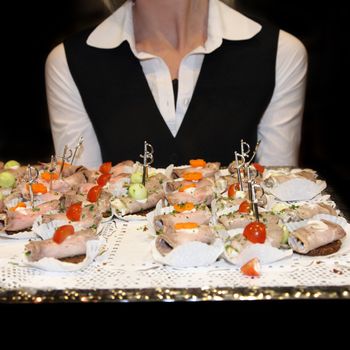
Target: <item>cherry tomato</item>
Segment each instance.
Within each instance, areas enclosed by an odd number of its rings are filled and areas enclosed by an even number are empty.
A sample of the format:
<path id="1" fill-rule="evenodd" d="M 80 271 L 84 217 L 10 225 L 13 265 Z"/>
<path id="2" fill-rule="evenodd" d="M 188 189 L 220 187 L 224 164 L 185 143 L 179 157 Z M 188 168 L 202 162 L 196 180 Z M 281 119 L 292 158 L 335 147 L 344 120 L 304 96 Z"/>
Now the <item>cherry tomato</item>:
<path id="1" fill-rule="evenodd" d="M 241 267 L 240 269 L 242 273 L 248 276 L 260 276 L 261 270 L 260 262 L 258 258 L 253 258 Z"/>
<path id="2" fill-rule="evenodd" d="M 248 201 L 243 201 L 240 205 L 238 210 L 240 214 L 241 213 L 249 213 L 250 211 L 250 205 Z"/>
<path id="3" fill-rule="evenodd" d="M 235 196 L 236 191 L 235 184 L 233 184 L 229 186 L 228 191 L 228 197 L 230 198 L 234 198 Z"/>
<path id="4" fill-rule="evenodd" d="M 109 174 L 111 170 L 112 166 L 112 162 L 107 162 L 103 163 L 100 167 L 99 170 L 102 174 Z"/>
<path id="5" fill-rule="evenodd" d="M 55 232 L 52 240 L 58 244 L 62 243 L 67 237 L 74 234 L 74 227 L 71 225 L 65 225 L 58 227 Z"/>
<path id="6" fill-rule="evenodd" d="M 97 186 L 93 186 L 89 191 L 87 195 L 87 197 L 88 201 L 93 202 L 97 202 L 100 196 L 102 191 L 102 187 L 98 185 Z"/>
<path id="7" fill-rule="evenodd" d="M 71 221 L 79 221 L 81 217 L 82 211 L 82 204 L 83 203 L 79 202 L 71 205 L 70 206 L 67 210 L 66 213 L 67 218 Z"/>
<path id="8" fill-rule="evenodd" d="M 98 185 L 102 186 L 101 187 L 105 186 L 110 179 L 111 178 L 111 174 L 103 174 L 99 176 L 97 180 Z"/>
<path id="9" fill-rule="evenodd" d="M 235 196 L 236 191 L 240 191 L 240 187 L 239 183 L 234 183 L 230 185 L 228 189 L 228 197 L 230 198 L 234 198 Z"/>
<path id="10" fill-rule="evenodd" d="M 261 174 L 263 174 L 263 173 L 265 169 L 265 167 L 258 163 L 254 163 L 252 164 L 257 171 Z"/>
<path id="11" fill-rule="evenodd" d="M 253 243 L 264 243 L 266 239 L 266 227 L 263 223 L 255 221 L 247 225 L 244 229 L 243 234 L 247 239 Z"/>

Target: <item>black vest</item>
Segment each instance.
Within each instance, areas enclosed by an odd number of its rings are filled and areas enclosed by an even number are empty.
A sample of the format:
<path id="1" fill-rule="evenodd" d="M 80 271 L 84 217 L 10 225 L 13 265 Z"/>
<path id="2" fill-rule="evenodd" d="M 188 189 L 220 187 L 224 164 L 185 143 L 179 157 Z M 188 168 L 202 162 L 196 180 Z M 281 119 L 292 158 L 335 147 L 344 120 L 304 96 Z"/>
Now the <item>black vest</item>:
<path id="1" fill-rule="evenodd" d="M 189 107 L 176 137 L 172 136 L 156 105 L 139 62 L 132 53 L 127 42 L 123 42 L 119 47 L 112 49 L 101 49 L 88 46 L 86 42 L 91 30 L 76 34 L 65 41 L 65 49 L 70 71 L 79 90 L 85 107 L 95 130 L 102 152 L 103 160 L 115 163 L 127 159 L 140 160 L 139 156 L 143 151 L 143 144 L 146 140 L 154 146 L 155 166 L 164 166 L 170 164 L 186 164 L 192 158 L 202 158 L 208 161 L 219 161 L 226 165 L 233 160 L 235 150 L 239 151 L 241 138 L 253 146 L 257 140 L 257 126 L 271 99 L 275 84 L 275 68 L 278 38 L 278 29 L 264 23 L 262 30 L 253 39 L 238 41 L 230 41 L 224 40 L 222 46 L 213 52 L 205 56 L 200 74 Z"/>

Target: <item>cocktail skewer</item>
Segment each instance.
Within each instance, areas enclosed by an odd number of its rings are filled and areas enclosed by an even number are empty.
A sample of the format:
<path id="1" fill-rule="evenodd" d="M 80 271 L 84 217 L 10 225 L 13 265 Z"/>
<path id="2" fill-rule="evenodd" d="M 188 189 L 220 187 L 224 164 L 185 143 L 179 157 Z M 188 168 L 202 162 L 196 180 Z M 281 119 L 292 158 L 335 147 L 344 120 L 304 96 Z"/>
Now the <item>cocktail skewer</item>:
<path id="1" fill-rule="evenodd" d="M 241 154 L 244 158 L 248 158 L 249 157 L 250 149 L 250 145 L 242 139 L 241 140 Z"/>
<path id="2" fill-rule="evenodd" d="M 78 143 L 74 150 L 72 158 L 70 164 L 73 165 L 73 163 L 77 154 L 79 150 L 83 144 L 84 140 L 85 139 L 81 136 L 78 141 Z"/>
<path id="3" fill-rule="evenodd" d="M 253 191 L 252 190 L 253 198 L 253 212 L 255 216 L 257 222 L 258 221 L 259 223 L 259 211 L 258 206 L 259 200 L 264 194 L 263 188 L 259 185 L 255 183 L 252 185 Z M 262 195 L 258 198 L 256 194 L 256 193 L 258 189 L 262 192 Z"/>
<path id="4" fill-rule="evenodd" d="M 239 183 L 240 191 L 243 191 L 243 184 L 241 172 L 241 168 L 244 167 L 245 163 L 245 161 L 244 156 L 235 151 L 235 158 L 237 174 L 238 181 Z M 241 158 L 241 163 L 240 163 L 238 158 Z"/>
<path id="5" fill-rule="evenodd" d="M 33 167 L 29 164 L 28 163 L 27 169 L 27 173 L 29 188 L 30 199 L 32 210 L 34 210 L 34 194 L 32 186 L 36 181 L 39 175 L 39 170 L 34 167 Z"/>
<path id="6" fill-rule="evenodd" d="M 56 157 L 53 155 L 52 154 L 49 170 L 50 177 L 49 186 L 49 191 L 52 191 L 52 187 L 53 177 L 54 172 L 56 171 L 57 163 Z"/>
<path id="7" fill-rule="evenodd" d="M 143 158 L 143 176 L 142 181 L 143 185 L 145 185 L 148 178 L 148 166 L 153 163 L 154 159 L 153 155 L 154 151 L 153 146 L 145 141 L 144 142 L 144 153 L 139 156 L 142 158 Z"/>
<path id="8" fill-rule="evenodd" d="M 258 140 L 253 153 L 251 158 L 250 159 L 247 163 L 247 166 L 249 166 L 254 159 L 256 155 L 258 150 L 261 143 L 261 140 Z"/>
<path id="9" fill-rule="evenodd" d="M 63 170 L 66 161 L 68 162 L 71 157 L 72 157 L 72 153 L 73 153 L 71 149 L 70 150 L 66 144 L 64 148 L 63 155 L 61 156 L 55 156 L 61 159 L 62 161 L 59 172 L 59 178 L 62 178 Z"/>

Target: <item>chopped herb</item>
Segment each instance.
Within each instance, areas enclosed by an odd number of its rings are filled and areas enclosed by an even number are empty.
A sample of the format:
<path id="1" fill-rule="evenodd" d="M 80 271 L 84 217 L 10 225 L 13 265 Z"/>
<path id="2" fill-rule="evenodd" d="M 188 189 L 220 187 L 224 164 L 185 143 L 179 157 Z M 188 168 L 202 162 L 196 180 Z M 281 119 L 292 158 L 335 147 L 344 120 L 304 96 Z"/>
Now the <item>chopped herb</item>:
<path id="1" fill-rule="evenodd" d="M 31 209 L 33 210 L 31 211 L 40 211 L 40 208 L 35 207 Z"/>
<path id="2" fill-rule="evenodd" d="M 97 229 L 97 225 L 95 224 L 94 224 L 90 226 L 90 228 L 96 230 Z"/>
<path id="3" fill-rule="evenodd" d="M 25 254 L 25 256 L 27 256 L 31 255 L 31 251 L 26 251 Z"/>

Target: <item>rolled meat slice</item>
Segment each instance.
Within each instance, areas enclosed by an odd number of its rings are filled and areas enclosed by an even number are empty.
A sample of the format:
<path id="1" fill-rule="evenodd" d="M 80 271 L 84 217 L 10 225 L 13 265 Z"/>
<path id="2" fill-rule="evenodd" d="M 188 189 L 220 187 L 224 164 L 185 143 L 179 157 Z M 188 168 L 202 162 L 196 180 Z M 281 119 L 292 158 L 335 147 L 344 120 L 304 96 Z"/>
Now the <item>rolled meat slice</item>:
<path id="1" fill-rule="evenodd" d="M 220 163 L 218 162 L 214 162 L 210 163 L 211 162 L 207 163 L 205 167 L 191 167 L 191 166 L 183 168 L 174 168 L 173 173 L 175 178 L 181 178 L 184 173 L 196 172 L 200 172 L 202 174 L 203 178 L 210 177 L 214 176 L 220 169 Z"/>
<path id="2" fill-rule="evenodd" d="M 321 214 L 326 214 L 330 215 L 337 216 L 336 210 L 328 204 L 322 203 L 309 203 L 299 206 L 293 205 L 288 208 L 282 210 L 278 215 L 284 222 L 289 222 L 305 220 L 310 219 L 316 215 Z"/>
<path id="3" fill-rule="evenodd" d="M 148 194 L 147 200 L 136 200 L 130 197 L 121 197 L 117 198 L 111 202 L 112 207 L 113 207 L 122 215 L 132 214 L 140 212 L 146 210 L 154 208 L 159 201 L 165 198 L 165 193 L 163 188 L 163 184 L 167 179 L 165 175 L 161 174 L 154 175 L 156 176 L 151 176 L 146 183 L 145 187 L 146 187 Z"/>
<path id="4" fill-rule="evenodd" d="M 212 244 L 215 240 L 215 232 L 207 225 L 200 225 L 195 229 L 177 230 L 169 231 L 165 233 L 158 236 L 156 240 L 156 247 L 160 254 L 165 255 L 171 252 L 175 248 L 179 246 L 188 242 L 196 241 L 208 244 Z"/>
<path id="5" fill-rule="evenodd" d="M 315 221 L 317 220 L 310 220 L 307 225 L 296 230 L 290 233 L 289 237 L 288 242 L 291 248 L 296 252 L 302 254 L 307 254 L 312 250 L 321 247 L 330 243 L 341 239 L 346 236 L 345 230 L 339 225 L 329 221 L 325 220 Z"/>
<path id="6" fill-rule="evenodd" d="M 236 213 L 231 213 L 227 215 L 223 215 L 219 217 L 219 222 L 223 224 L 226 230 L 236 229 L 239 228 L 243 228 L 253 221 L 255 221 L 255 217 L 252 215 L 246 214 L 242 214 L 238 212 L 234 212 Z"/>
<path id="7" fill-rule="evenodd" d="M 199 224 L 197 225 L 209 224 L 211 216 L 211 211 L 206 207 L 202 209 L 198 209 L 193 212 L 173 213 L 155 216 L 154 221 L 155 226 L 157 232 L 164 231 L 173 230 L 176 223 L 186 222 L 193 222 Z"/>
<path id="8" fill-rule="evenodd" d="M 184 187 L 194 185 L 195 188 L 201 188 L 207 186 L 215 186 L 215 183 L 214 178 L 204 178 L 194 183 L 195 182 L 183 180 L 181 181 L 177 180 L 173 181 L 170 181 L 166 183 L 166 192 L 171 192 L 179 190 L 181 187 L 186 188 Z"/>
<path id="9" fill-rule="evenodd" d="M 17 210 L 13 212 L 11 211 L 8 212 L 8 218 L 6 227 L 4 229 L 7 234 L 11 234 L 27 229 L 31 228 L 36 218 L 41 215 L 48 213 L 48 212 L 57 210 L 60 208 L 60 204 L 59 200 L 52 200 L 54 201 L 47 202 L 37 206 L 35 210 L 29 209 Z"/>
<path id="10" fill-rule="evenodd" d="M 86 245 L 87 241 L 97 239 L 97 236 L 95 235 L 95 231 L 91 229 L 87 229 L 78 232 L 72 235 L 67 237 L 62 243 L 58 244 L 51 239 L 47 240 L 39 241 L 33 241 L 29 243 L 25 246 L 25 253 L 29 261 L 37 261 L 45 257 L 49 257 L 59 259 L 81 255 L 86 254 Z"/>
<path id="11" fill-rule="evenodd" d="M 168 193 L 166 197 L 168 201 L 171 205 L 178 204 L 187 203 L 185 202 L 190 202 L 196 205 L 201 204 L 203 204 L 210 205 L 215 196 L 214 187 L 212 186 L 202 186 L 204 187 L 196 188 L 194 189 L 193 193 L 184 192 L 180 192 Z"/>
<path id="12" fill-rule="evenodd" d="M 278 185 L 293 179 L 298 179 L 296 178 L 308 180 L 314 182 L 316 182 L 317 178 L 317 174 L 313 171 L 310 171 L 306 169 L 295 172 L 292 172 L 288 174 L 284 173 L 276 174 L 272 174 L 266 178 L 265 178 L 264 182 L 265 186 L 271 188 Z"/>

